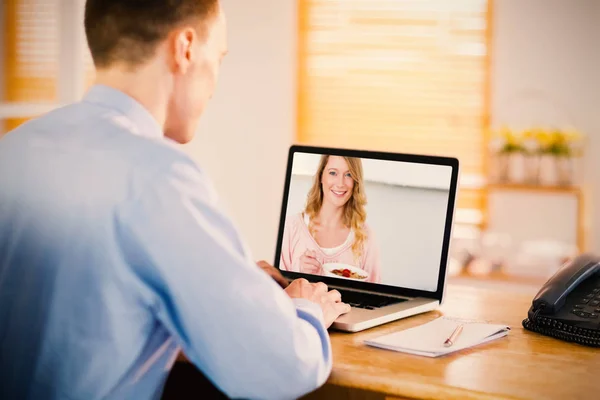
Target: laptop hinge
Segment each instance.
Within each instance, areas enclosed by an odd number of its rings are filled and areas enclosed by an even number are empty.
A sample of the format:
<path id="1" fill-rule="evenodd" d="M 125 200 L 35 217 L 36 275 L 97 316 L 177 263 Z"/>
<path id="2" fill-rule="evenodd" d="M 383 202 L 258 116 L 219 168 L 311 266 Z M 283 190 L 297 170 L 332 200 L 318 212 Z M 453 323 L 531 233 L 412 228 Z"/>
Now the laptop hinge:
<path id="1" fill-rule="evenodd" d="M 330 289 L 338 289 L 346 291 L 351 291 L 361 293 L 377 295 L 386 297 L 390 297 L 404 299 L 409 300 L 414 298 L 415 297 L 404 296 L 392 294 L 384 293 L 378 291 L 372 290 L 367 290 L 361 289 L 351 288 L 344 286 L 328 285 L 329 290 Z"/>

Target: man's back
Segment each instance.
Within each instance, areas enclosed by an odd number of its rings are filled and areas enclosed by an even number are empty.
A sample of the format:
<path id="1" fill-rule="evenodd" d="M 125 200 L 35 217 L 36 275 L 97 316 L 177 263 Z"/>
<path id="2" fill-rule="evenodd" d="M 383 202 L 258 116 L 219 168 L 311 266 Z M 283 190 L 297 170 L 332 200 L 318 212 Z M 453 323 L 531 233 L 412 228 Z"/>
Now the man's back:
<path id="1" fill-rule="evenodd" d="M 219 206 L 214 190 L 203 172 L 171 143 L 187 143 L 194 137 L 197 124 L 216 86 L 221 63 L 227 51 L 226 18 L 218 0 L 149 1 L 86 0 L 84 22 L 86 37 L 96 71 L 96 83 L 81 103 L 72 105 L 20 127 L 0 140 L 0 399 L 157 399 L 179 348 L 202 373 L 229 398 L 299 398 L 324 383 L 332 368 L 331 349 L 327 329 L 338 316 L 351 310 L 337 291 L 299 279 L 288 284 L 279 274 L 284 290 L 252 260 L 237 230 Z"/>
<path id="2" fill-rule="evenodd" d="M 165 380 L 179 349 L 227 396 L 249 398 L 296 398 L 322 385 L 331 370 L 331 350 L 320 302 L 339 302 L 339 295 L 298 280 L 290 285 L 296 292 L 283 290 L 252 261 L 235 227 L 220 209 L 210 182 L 192 161 L 163 137 L 160 127 L 142 105 L 121 91 L 100 85 L 94 86 L 82 103 L 66 107 L 10 133 L 0 141 L 0 353 L 0 399 L 130 399 L 147 399 L 159 397 Z M 327 314 L 329 325 L 340 311 Z"/>
<path id="3" fill-rule="evenodd" d="M 130 119 L 97 101 L 92 94 L 87 101 L 58 110 L 10 134 L 0 142 L 0 313 L 0 367 L 2 374 L 2 391 L 20 398 L 50 398 L 54 395 L 77 398 L 92 398 L 107 396 L 129 372 L 127 379 L 147 379 L 149 393 L 153 393 L 164 378 L 177 347 L 164 328 L 155 319 L 150 311 L 149 297 L 144 297 L 144 283 L 127 267 L 119 237 L 117 216 L 119 209 L 157 169 L 172 161 L 186 158 L 164 143 L 163 138 L 139 136 L 157 130 L 142 109 L 122 110 L 134 116 Z M 148 374 L 139 367 L 151 357 L 162 357 L 162 367 Z M 34 382 L 43 382 L 51 387 L 38 386 Z M 96 92 L 109 92 L 104 88 L 95 88 Z M 108 93 L 118 101 L 119 94 Z M 67 386 L 70 392 L 59 393 Z"/>

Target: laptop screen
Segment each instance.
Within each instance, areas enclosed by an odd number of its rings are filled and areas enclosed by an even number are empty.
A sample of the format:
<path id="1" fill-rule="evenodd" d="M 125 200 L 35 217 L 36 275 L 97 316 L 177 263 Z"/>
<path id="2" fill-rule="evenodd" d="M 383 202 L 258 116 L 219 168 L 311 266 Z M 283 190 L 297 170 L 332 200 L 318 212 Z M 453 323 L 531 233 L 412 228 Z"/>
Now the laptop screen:
<path id="1" fill-rule="evenodd" d="M 341 281 L 377 284 L 436 293 L 440 279 L 440 272 L 445 270 L 447 251 L 445 247 L 445 235 L 450 225 L 446 223 L 451 216 L 450 201 L 454 201 L 455 190 L 451 191 L 454 166 L 418 161 L 406 161 L 292 151 L 290 155 L 290 162 L 287 180 L 278 250 L 278 266 L 281 270 L 300 274 L 317 275 Z"/>

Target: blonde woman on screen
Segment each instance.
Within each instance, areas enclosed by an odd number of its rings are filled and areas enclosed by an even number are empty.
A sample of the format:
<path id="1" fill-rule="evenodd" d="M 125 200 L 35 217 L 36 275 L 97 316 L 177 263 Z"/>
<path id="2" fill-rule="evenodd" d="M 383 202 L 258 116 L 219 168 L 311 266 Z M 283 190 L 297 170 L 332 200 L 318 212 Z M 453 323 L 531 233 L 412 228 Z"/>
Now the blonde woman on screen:
<path id="1" fill-rule="evenodd" d="M 311 189 L 308 194 L 305 210 L 298 214 L 288 217 L 285 225 L 280 266 L 283 270 L 312 274 L 324 275 L 323 264 L 332 263 L 340 263 L 360 268 L 368 274 L 367 282 L 380 283 L 380 268 L 379 251 L 373 234 L 366 222 L 366 196 L 364 190 L 362 162 L 357 158 L 322 155 Z"/>

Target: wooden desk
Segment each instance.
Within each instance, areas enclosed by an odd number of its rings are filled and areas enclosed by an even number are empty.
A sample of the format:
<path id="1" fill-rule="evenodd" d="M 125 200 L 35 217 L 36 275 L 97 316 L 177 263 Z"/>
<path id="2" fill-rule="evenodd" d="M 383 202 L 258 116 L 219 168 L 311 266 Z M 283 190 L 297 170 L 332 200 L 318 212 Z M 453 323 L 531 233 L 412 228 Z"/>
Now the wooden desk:
<path id="1" fill-rule="evenodd" d="M 412 399 L 416 398 L 441 399 L 599 399 L 600 395 L 597 385 L 600 368 L 600 350 L 560 341 L 524 330 L 521 323 L 526 314 L 535 293 L 527 294 L 504 292 L 448 285 L 448 299 L 440 310 L 424 314 L 355 334 L 332 332 L 331 336 L 334 356 L 333 370 L 327 385 L 306 397 L 306 399 Z M 507 337 L 463 351 L 437 358 L 421 357 L 369 347 L 362 343 L 365 339 L 419 325 L 442 315 L 464 318 L 473 318 L 508 324 L 513 329 Z"/>

